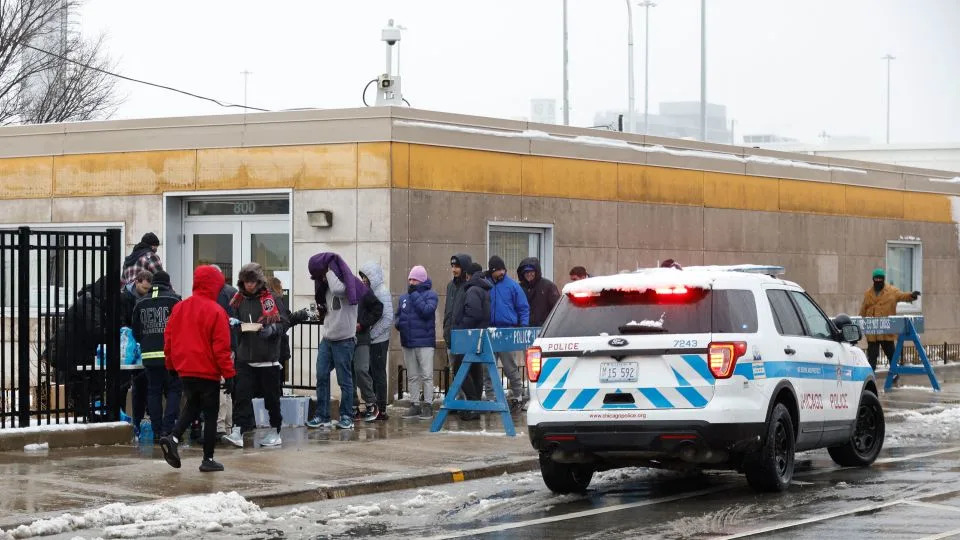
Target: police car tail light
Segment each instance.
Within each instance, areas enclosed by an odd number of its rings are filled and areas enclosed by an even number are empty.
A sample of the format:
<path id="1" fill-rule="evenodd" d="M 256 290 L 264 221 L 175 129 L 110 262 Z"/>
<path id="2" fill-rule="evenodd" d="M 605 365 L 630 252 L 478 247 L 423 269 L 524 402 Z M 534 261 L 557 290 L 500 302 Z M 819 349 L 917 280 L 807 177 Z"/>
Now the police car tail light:
<path id="1" fill-rule="evenodd" d="M 745 354 L 747 348 L 745 342 L 716 342 L 710 344 L 708 350 L 708 360 L 710 371 L 716 379 L 723 379 L 731 377 L 734 371 L 737 359 Z"/>
<path id="2" fill-rule="evenodd" d="M 568 295 L 573 302 L 582 304 L 586 303 L 595 298 L 600 296 L 598 292 L 585 290 L 581 290 L 579 291 L 573 291 L 568 293 Z"/>
<path id="3" fill-rule="evenodd" d="M 526 365 L 528 377 L 528 380 L 532 382 L 538 382 L 542 367 L 541 349 L 538 347 L 531 347 L 526 350 Z"/>

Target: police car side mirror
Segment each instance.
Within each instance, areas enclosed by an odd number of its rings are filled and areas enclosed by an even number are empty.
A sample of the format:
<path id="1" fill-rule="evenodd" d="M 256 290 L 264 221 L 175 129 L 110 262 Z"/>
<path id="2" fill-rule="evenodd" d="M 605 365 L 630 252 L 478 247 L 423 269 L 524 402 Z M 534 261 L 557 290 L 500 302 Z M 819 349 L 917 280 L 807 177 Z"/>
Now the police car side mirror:
<path id="1" fill-rule="evenodd" d="M 858 343 L 862 338 L 862 332 L 859 326 L 855 324 L 849 324 L 841 327 L 841 332 L 843 341 L 852 344 Z"/>

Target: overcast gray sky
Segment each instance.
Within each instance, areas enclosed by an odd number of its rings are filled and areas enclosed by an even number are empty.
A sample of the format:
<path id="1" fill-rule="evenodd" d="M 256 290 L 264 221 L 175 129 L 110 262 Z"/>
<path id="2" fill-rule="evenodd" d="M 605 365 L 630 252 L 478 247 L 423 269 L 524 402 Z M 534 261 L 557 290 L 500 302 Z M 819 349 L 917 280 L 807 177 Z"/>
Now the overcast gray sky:
<path id="1" fill-rule="evenodd" d="M 418 108 L 510 118 L 530 116 L 530 98 L 562 98 L 561 0 L 380 0 L 287 2 L 166 0 L 162 1 L 88 0 L 78 20 L 85 33 L 108 33 L 108 47 L 123 74 L 242 104 L 244 70 L 249 70 L 248 104 L 273 110 L 301 107 L 335 108 L 360 106 L 363 85 L 385 69 L 380 31 L 390 17 L 408 28 L 400 45 L 404 96 Z M 729 118 L 737 120 L 737 133 L 775 133 L 813 142 L 822 130 L 832 135 L 866 135 L 881 143 L 884 137 L 886 76 L 883 54 L 892 53 L 891 143 L 960 141 L 960 0 L 707 0 L 708 101 L 727 105 Z M 597 111 L 627 107 L 627 11 L 623 0 L 569 0 L 569 25 L 571 125 L 591 126 Z M 660 0 L 650 14 L 650 109 L 655 112 L 660 101 L 699 100 L 699 0 Z M 216 105 L 123 81 L 119 86 L 126 99 L 114 118 L 230 113 Z M 637 110 L 643 111 L 643 8 L 634 7 Z"/>

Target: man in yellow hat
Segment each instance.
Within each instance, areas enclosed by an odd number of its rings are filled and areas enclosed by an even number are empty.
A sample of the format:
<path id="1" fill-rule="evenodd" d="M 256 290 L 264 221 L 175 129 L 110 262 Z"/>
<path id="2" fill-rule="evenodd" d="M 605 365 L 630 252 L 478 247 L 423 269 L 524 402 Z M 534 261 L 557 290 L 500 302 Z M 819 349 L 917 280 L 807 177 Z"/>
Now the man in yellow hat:
<path id="1" fill-rule="evenodd" d="M 865 292 L 862 304 L 859 313 L 861 317 L 886 317 L 896 315 L 897 302 L 911 302 L 917 299 L 921 293 L 917 291 L 904 293 L 892 285 L 886 284 L 885 279 L 885 269 L 878 268 L 873 271 L 873 286 Z M 895 340 L 897 335 L 868 335 L 867 357 L 871 367 L 875 370 L 880 348 L 888 359 L 893 357 L 895 350 Z"/>

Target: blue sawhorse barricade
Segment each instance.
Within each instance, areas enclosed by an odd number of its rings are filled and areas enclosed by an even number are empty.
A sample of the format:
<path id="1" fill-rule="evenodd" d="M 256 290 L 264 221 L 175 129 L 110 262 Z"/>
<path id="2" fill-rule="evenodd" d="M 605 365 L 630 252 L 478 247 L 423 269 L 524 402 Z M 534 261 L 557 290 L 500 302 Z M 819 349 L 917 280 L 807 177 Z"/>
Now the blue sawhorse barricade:
<path id="1" fill-rule="evenodd" d="M 861 329 L 864 335 L 877 335 L 894 334 L 898 336 L 894 354 L 890 361 L 890 365 L 884 386 L 885 393 L 891 388 L 896 375 L 927 375 L 934 390 L 940 392 L 940 386 L 918 335 L 924 331 L 924 316 L 892 316 L 890 317 L 851 317 Z M 916 347 L 917 353 L 923 365 L 919 366 L 904 366 L 900 364 L 904 343 L 908 340 L 912 341 Z"/>
<path id="2" fill-rule="evenodd" d="M 505 432 L 508 436 L 515 436 L 515 431 L 499 372 L 498 374 L 495 352 L 521 351 L 530 346 L 536 338 L 539 328 L 491 328 L 471 330 L 453 330 L 450 354 L 463 354 L 464 358 L 446 395 L 443 405 L 431 425 L 431 432 L 436 432 L 441 429 L 450 411 L 457 410 L 484 412 L 499 412 L 502 416 Z M 474 363 L 482 364 L 489 374 L 496 397 L 495 401 L 471 401 L 456 399 L 470 367 Z"/>

